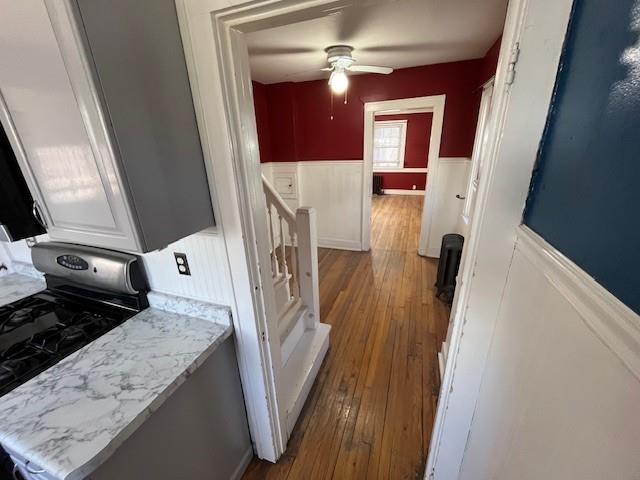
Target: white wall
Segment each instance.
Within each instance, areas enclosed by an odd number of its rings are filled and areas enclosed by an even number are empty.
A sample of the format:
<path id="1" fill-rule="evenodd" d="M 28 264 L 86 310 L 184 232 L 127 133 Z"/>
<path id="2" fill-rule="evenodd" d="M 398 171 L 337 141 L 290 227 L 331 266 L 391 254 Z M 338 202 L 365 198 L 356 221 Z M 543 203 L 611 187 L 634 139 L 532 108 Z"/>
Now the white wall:
<path id="1" fill-rule="evenodd" d="M 0 242 L 4 248 L 9 261 L 11 263 L 15 261 L 25 263 L 31 264 L 31 253 L 26 241 L 22 240 L 9 243 L 10 242 Z M 39 242 L 48 240 L 48 236 L 47 234 L 36 237 Z"/>
<path id="2" fill-rule="evenodd" d="M 436 184 L 436 191 L 433 196 L 434 202 L 433 214 L 426 252 L 427 256 L 436 258 L 440 256 L 442 237 L 448 233 L 463 233 L 459 227 L 459 219 L 463 209 L 464 200 L 456 199 L 456 195 L 466 195 L 468 175 L 471 163 L 468 158 L 444 158 L 440 157 L 438 166 Z"/>
<path id="3" fill-rule="evenodd" d="M 160 292 L 225 305 L 231 305 L 233 301 L 233 293 L 230 280 L 224 240 L 221 234 L 200 232 L 182 239 L 162 250 L 142 255 L 143 261 L 151 289 Z M 30 250 L 24 240 L 11 243 L 3 243 L 11 260 L 26 263 L 32 263 Z M 191 276 L 179 275 L 176 267 L 173 252 L 186 253 L 190 268 Z M 39 237 L 39 241 L 47 241 L 47 235 Z"/>
<path id="4" fill-rule="evenodd" d="M 469 480 L 496 480 L 637 479 L 640 475 L 640 318 L 607 292 L 585 273 L 540 238 L 521 230 L 511 266 L 500 312 L 485 371 L 460 477 Z"/>

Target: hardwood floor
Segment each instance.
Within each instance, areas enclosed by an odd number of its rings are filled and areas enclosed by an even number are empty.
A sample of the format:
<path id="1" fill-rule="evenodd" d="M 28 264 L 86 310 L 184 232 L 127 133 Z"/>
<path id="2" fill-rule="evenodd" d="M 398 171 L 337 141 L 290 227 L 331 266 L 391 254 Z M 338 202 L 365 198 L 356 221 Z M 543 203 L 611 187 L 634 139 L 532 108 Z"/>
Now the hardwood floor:
<path id="1" fill-rule="evenodd" d="M 276 464 L 254 459 L 245 474 L 244 479 L 422 479 L 439 389 L 437 351 L 446 334 L 449 308 L 434 297 L 433 287 L 438 261 L 417 256 L 422 196 L 385 196 L 373 198 L 372 225 L 372 248 L 370 252 L 355 252 L 321 249 L 319 255 L 321 310 L 322 321 L 332 325 L 330 349 L 289 442 L 287 451 Z"/>

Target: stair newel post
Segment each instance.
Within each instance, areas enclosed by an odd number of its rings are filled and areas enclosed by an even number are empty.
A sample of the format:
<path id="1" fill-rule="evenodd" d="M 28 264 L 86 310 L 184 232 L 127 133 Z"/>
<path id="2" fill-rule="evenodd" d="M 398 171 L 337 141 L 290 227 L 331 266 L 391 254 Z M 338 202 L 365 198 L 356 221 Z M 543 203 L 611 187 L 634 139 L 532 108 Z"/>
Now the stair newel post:
<path id="1" fill-rule="evenodd" d="M 315 329 L 319 323 L 320 316 L 319 297 L 319 285 L 318 262 L 317 241 L 316 210 L 312 207 L 299 207 L 296 212 L 297 240 L 298 246 L 299 276 L 298 281 L 300 292 L 300 296 L 307 307 L 309 311 L 306 321 L 306 327 Z"/>

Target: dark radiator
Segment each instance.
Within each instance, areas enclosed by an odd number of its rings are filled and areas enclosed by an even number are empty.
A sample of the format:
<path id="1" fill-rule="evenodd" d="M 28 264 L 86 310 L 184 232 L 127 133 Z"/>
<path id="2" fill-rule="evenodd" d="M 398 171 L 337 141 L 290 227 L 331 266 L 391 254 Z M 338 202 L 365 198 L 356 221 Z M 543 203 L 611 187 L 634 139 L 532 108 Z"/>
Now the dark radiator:
<path id="1" fill-rule="evenodd" d="M 377 174 L 373 174 L 373 186 L 372 193 L 376 195 L 381 195 L 384 193 L 383 190 L 383 179 L 382 175 Z"/>
<path id="2" fill-rule="evenodd" d="M 437 274 L 437 280 L 435 285 L 436 291 L 436 296 L 446 303 L 451 304 L 453 300 L 456 284 L 456 278 L 460 263 L 464 239 L 460 234 L 447 234 L 443 236 Z"/>

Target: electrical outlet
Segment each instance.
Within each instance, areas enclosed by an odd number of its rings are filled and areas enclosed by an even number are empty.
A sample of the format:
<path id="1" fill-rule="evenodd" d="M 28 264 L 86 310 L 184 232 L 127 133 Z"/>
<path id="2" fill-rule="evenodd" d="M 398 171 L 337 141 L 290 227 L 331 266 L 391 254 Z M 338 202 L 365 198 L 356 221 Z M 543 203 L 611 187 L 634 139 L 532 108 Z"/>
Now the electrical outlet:
<path id="1" fill-rule="evenodd" d="M 416 190 L 417 186 L 415 184 L 413 185 L 412 186 L 412 190 Z"/>
<path id="2" fill-rule="evenodd" d="M 174 255 L 179 274 L 184 275 L 191 275 L 190 270 L 187 259 L 186 254 L 174 252 Z"/>

